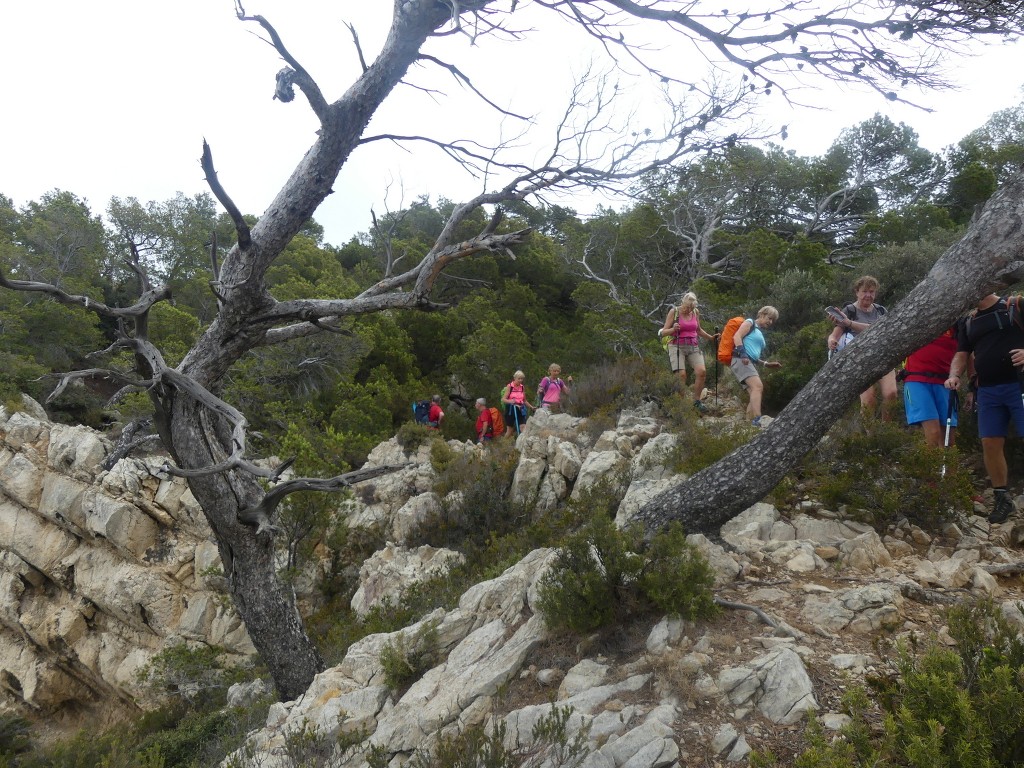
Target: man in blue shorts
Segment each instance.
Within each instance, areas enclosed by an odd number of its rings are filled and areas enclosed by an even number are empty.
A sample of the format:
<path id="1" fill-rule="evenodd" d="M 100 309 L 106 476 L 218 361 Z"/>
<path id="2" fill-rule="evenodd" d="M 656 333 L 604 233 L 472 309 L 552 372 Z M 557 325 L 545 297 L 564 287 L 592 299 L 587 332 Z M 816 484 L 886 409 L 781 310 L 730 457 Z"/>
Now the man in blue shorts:
<path id="1" fill-rule="evenodd" d="M 985 466 L 995 494 L 994 508 L 988 518 L 991 523 L 1002 523 L 1016 510 L 1007 488 L 1008 472 L 1004 449 L 1009 423 L 1013 422 L 1018 436 L 1024 436 L 1024 405 L 1019 374 L 1024 362 L 1024 328 L 1021 324 L 1019 301 L 1015 298 L 1008 300 L 991 293 L 980 301 L 975 311 L 959 326 L 957 351 L 953 358 L 945 385 L 946 389 L 959 389 L 970 354 L 974 353 L 974 366 L 978 381 L 977 401 L 979 435 L 981 439 Z"/>
<path id="2" fill-rule="evenodd" d="M 957 326 L 953 326 L 933 341 L 912 353 L 907 359 L 905 368 L 899 376 L 904 382 L 904 401 L 907 424 L 920 426 L 927 445 L 934 447 L 943 447 L 946 441 L 944 426 L 949 415 L 950 421 L 949 445 L 954 443 L 954 430 L 958 424 L 958 415 L 955 409 L 950 411 L 951 400 L 956 396 L 944 386 L 954 356 L 957 350 Z"/>

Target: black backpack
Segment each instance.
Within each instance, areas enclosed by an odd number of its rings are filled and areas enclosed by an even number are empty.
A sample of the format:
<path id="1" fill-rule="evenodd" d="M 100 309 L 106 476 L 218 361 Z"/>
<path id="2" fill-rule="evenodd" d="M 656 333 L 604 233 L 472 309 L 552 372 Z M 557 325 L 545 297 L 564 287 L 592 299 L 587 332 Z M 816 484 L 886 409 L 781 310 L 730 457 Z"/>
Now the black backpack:
<path id="1" fill-rule="evenodd" d="M 412 408 L 415 422 L 424 425 L 430 425 L 429 416 L 431 401 L 427 400 L 413 402 Z"/>

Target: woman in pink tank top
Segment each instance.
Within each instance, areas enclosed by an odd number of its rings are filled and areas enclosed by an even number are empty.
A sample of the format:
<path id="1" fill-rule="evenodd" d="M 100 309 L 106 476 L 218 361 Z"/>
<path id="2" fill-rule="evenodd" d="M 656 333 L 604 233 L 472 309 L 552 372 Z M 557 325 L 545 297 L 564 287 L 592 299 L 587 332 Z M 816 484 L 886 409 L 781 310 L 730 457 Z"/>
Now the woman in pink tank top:
<path id="1" fill-rule="evenodd" d="M 701 398 L 706 378 L 706 368 L 704 359 L 699 347 L 699 339 L 713 340 L 719 337 L 704 331 L 701 327 L 696 294 L 687 291 L 683 296 L 678 308 L 674 307 L 669 311 L 664 325 L 659 331 L 659 337 L 669 336 L 667 348 L 671 369 L 679 374 L 684 391 L 687 383 L 686 366 L 688 362 L 694 373 L 694 407 L 702 412 L 706 410 Z"/>

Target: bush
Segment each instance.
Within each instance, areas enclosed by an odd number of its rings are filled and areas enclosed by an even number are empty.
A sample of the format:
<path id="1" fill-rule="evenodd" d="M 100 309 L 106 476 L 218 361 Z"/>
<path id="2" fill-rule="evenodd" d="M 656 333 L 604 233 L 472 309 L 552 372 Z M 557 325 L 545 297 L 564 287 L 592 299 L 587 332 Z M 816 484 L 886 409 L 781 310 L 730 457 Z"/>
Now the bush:
<path id="1" fill-rule="evenodd" d="M 439 662 L 440 652 L 438 633 L 438 621 L 425 622 L 414 634 L 401 633 L 394 640 L 387 643 L 381 651 L 379 659 L 384 671 L 386 685 L 394 691 L 401 691 L 407 688 L 427 671 Z"/>
<path id="2" fill-rule="evenodd" d="M 664 400 L 678 390 L 678 379 L 660 359 L 656 362 L 649 359 L 631 357 L 593 367 L 576 377 L 568 407 L 574 415 L 587 416 L 605 409 L 615 411 L 638 406 L 644 402 Z"/>
<path id="3" fill-rule="evenodd" d="M 796 768 L 934 768 L 1010 768 L 1024 763 L 1024 724 L 1019 713 L 1024 710 L 1024 643 L 994 603 L 986 600 L 970 605 L 952 607 L 946 616 L 950 634 L 957 643 L 955 651 L 932 639 L 920 649 L 906 645 L 898 647 L 890 678 L 876 677 L 871 681 L 884 718 L 882 729 L 873 727 L 868 694 L 863 688 L 851 689 L 844 698 L 844 705 L 853 720 L 831 741 L 813 720 L 807 732 L 808 747 L 791 763 Z M 766 754 L 751 759 L 751 765 L 768 767 L 779 764 L 773 756 Z"/>
<path id="4" fill-rule="evenodd" d="M 530 740 L 524 744 L 517 739 L 510 747 L 506 727 L 503 722 L 489 730 L 482 725 L 471 726 L 453 735 L 442 736 L 431 751 L 417 751 L 409 763 L 410 768 L 541 768 L 574 768 L 581 765 L 587 754 L 589 728 L 582 728 L 570 739 L 568 724 L 573 710 L 569 707 L 559 708 L 553 705 L 551 712 L 538 720 L 532 731 Z M 376 766 L 372 759 L 369 765 Z"/>
<path id="5" fill-rule="evenodd" d="M 410 454 L 429 441 L 439 436 L 438 430 L 430 428 L 424 425 L 411 421 L 402 424 L 398 429 L 396 435 L 396 440 L 406 453 Z"/>
<path id="6" fill-rule="evenodd" d="M 138 672 L 139 682 L 148 685 L 154 693 L 193 705 L 201 701 L 208 706 L 215 706 L 218 702 L 222 703 L 228 687 L 242 678 L 245 668 L 229 666 L 225 650 L 218 647 L 181 642 L 170 646 L 154 656 L 150 662 Z"/>
<path id="7" fill-rule="evenodd" d="M 808 492 L 834 507 L 845 503 L 870 524 L 881 530 L 903 516 L 926 528 L 934 530 L 958 512 L 969 512 L 972 508 L 973 488 L 970 475 L 962 463 L 956 449 L 933 448 L 926 445 L 920 435 L 894 423 L 870 421 L 864 429 L 853 426 L 853 420 L 838 423 L 811 455 L 804 460 L 800 472 Z"/>
<path id="8" fill-rule="evenodd" d="M 645 552 L 641 527 L 635 526 L 620 531 L 607 516 L 599 516 L 571 537 L 561 548 L 551 569 L 540 581 L 538 606 L 550 628 L 585 633 L 623 620 L 630 615 L 655 608 L 661 611 L 688 619 L 707 618 L 717 611 L 712 596 L 713 577 L 709 567 L 698 551 L 686 542 L 682 529 L 676 524 L 654 536 Z"/>

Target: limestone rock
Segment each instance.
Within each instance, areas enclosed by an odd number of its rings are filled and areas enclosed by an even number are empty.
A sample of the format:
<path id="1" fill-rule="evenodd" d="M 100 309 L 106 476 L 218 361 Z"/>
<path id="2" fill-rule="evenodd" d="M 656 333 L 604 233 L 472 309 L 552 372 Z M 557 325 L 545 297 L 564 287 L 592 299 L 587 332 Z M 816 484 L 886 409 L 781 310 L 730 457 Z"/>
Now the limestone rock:
<path id="1" fill-rule="evenodd" d="M 624 475 L 629 466 L 629 460 L 616 450 L 595 450 L 588 454 L 581 467 L 572 492 L 571 497 L 576 499 L 586 490 L 602 481 L 609 482 L 621 493 Z"/>
<path id="2" fill-rule="evenodd" d="M 812 595 L 807 598 L 801 613 L 801 618 L 810 624 L 832 632 L 849 631 L 867 633 L 897 627 L 902 621 L 903 598 L 895 585 L 871 584 L 865 586 L 842 590 L 826 595 Z"/>
<path id="3" fill-rule="evenodd" d="M 819 709 L 813 694 L 813 687 L 800 658 L 793 650 L 783 647 L 772 651 L 742 667 L 726 668 L 719 674 L 718 685 L 734 706 L 744 709 L 754 706 L 767 718 L 777 724 L 788 725 L 800 721 L 807 712 Z"/>
<path id="4" fill-rule="evenodd" d="M 417 529 L 441 511 L 441 502 L 437 494 L 431 491 L 417 495 L 411 498 L 394 513 L 391 526 L 391 536 L 394 541 L 403 545 Z"/>
<path id="5" fill-rule="evenodd" d="M 434 548 L 426 545 L 411 550 L 388 542 L 383 550 L 377 552 L 362 564 L 360 571 L 360 584 L 351 601 L 351 610 L 364 617 L 371 609 L 386 600 L 398 601 L 403 591 L 413 584 L 444 572 L 453 561 L 460 562 L 463 555 L 450 550 Z"/>
<path id="6" fill-rule="evenodd" d="M 841 564 L 860 571 L 873 571 L 879 567 L 885 567 L 892 564 L 891 555 L 876 532 L 872 530 L 842 542 L 839 546 Z"/>
<path id="7" fill-rule="evenodd" d="M 512 482 L 511 495 L 516 502 L 523 503 L 536 499 L 540 486 L 541 481 L 547 467 L 547 460 L 543 458 L 524 458 L 520 459 Z"/>

